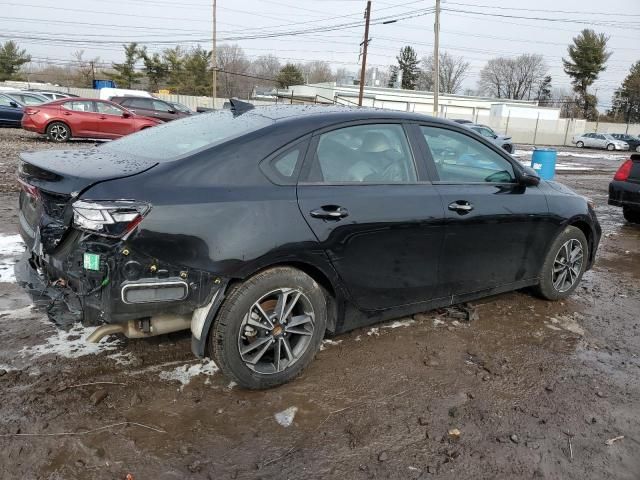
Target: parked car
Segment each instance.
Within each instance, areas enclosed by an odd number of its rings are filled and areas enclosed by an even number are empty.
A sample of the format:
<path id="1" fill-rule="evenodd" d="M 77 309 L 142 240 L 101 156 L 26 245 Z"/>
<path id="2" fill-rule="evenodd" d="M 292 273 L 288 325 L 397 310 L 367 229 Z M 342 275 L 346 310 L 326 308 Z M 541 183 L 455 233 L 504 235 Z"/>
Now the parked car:
<path id="1" fill-rule="evenodd" d="M 622 134 L 612 133 L 611 136 L 617 140 L 627 143 L 629 147 L 629 150 L 639 152 L 640 154 L 640 138 L 630 135 L 626 134 Z"/>
<path id="2" fill-rule="evenodd" d="M 178 111 L 186 114 L 191 115 L 195 113 L 192 109 L 180 103 L 176 102 L 167 102 L 170 104 Z"/>
<path id="3" fill-rule="evenodd" d="M 0 126 L 7 127 L 19 127 L 23 114 L 24 105 L 8 95 L 0 92 Z"/>
<path id="4" fill-rule="evenodd" d="M 121 105 L 133 112 L 142 115 L 158 119 L 165 122 L 191 115 L 191 113 L 184 112 L 179 110 L 172 104 L 159 99 L 142 97 L 112 97 L 111 101 Z"/>
<path id="5" fill-rule="evenodd" d="M 311 362 L 326 332 L 338 333 L 388 319 L 530 286 L 548 300 L 564 299 L 575 290 L 584 272 L 592 266 L 602 231 L 590 201 L 557 182 L 545 181 L 493 143 L 462 126 L 418 114 L 386 110 L 320 106 L 255 107 L 232 100 L 233 109 L 186 117 L 86 151 L 70 153 L 50 150 L 22 154 L 18 177 L 21 183 L 19 226 L 31 256 L 29 266 L 62 289 L 71 289 L 86 322 L 107 322 L 89 337 L 94 342 L 108 334 L 121 333 L 134 338 L 191 328 L 194 354 L 211 356 L 226 375 L 245 388 L 266 388 L 292 380 Z"/>
<path id="6" fill-rule="evenodd" d="M 79 96 L 77 95 L 55 91 L 50 91 L 30 89 L 29 92 L 33 92 L 37 94 L 48 98 L 49 101 L 62 99 L 69 98 L 78 98 Z"/>
<path id="7" fill-rule="evenodd" d="M 617 139 L 609 134 L 599 133 L 587 133 L 573 137 L 572 142 L 579 148 L 587 147 L 592 148 L 602 148 L 610 151 L 619 150 L 629 150 L 629 145 L 625 142 Z"/>
<path id="8" fill-rule="evenodd" d="M 632 154 L 630 158 L 621 164 L 609 186 L 609 191 L 608 204 L 623 208 L 623 216 L 628 222 L 633 223 L 640 224 L 640 154 Z"/>
<path id="9" fill-rule="evenodd" d="M 44 134 L 53 142 L 65 142 L 73 138 L 114 139 L 157 125 L 160 120 L 137 115 L 114 103 L 108 101 L 84 98 L 74 98 L 51 102 L 43 105 L 26 107 L 22 119 L 22 127 L 26 130 Z"/>
<path id="10" fill-rule="evenodd" d="M 6 95 L 17 101 L 23 105 L 27 106 L 34 105 L 38 105 L 49 102 L 51 100 L 45 96 L 41 95 L 37 93 L 24 91 L 11 91 L 9 92 L 5 92 L 5 96 Z"/>
<path id="11" fill-rule="evenodd" d="M 489 141 L 502 148 L 511 154 L 515 153 L 515 147 L 511 139 L 513 137 L 504 136 L 498 134 L 489 127 L 485 125 L 475 124 L 466 122 L 461 125 L 472 130 L 486 138 Z"/>

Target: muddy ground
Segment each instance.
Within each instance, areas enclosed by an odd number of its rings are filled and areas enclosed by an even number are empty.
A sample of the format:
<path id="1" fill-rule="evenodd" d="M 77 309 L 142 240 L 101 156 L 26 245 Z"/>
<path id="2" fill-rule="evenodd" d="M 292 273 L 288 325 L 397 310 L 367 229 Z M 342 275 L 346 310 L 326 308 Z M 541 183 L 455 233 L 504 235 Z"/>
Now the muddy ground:
<path id="1" fill-rule="evenodd" d="M 357 331 L 328 340 L 309 369 L 292 384 L 264 392 L 246 392 L 229 383 L 211 362 L 193 360 L 189 336 L 181 334 L 131 341 L 121 338 L 92 347 L 84 341 L 88 331 L 78 326 L 66 331 L 53 326 L 3 269 L 0 290 L 0 479 L 124 479 L 129 472 L 136 479 L 309 478 L 457 478 L 640 479 L 640 244 L 640 227 L 624 224 L 620 210 L 606 205 L 607 184 L 621 160 L 589 157 L 574 159 L 594 169 L 560 174 L 558 179 L 595 200 L 604 232 L 596 267 L 585 275 L 582 285 L 567 302 L 545 302 L 521 291 L 475 301 L 479 318 L 468 323 L 438 311 Z M 11 264 L 17 255 L 16 202 L 13 175 L 17 150 L 50 146 L 21 130 L 0 130 L 0 189 L 0 268 Z"/>

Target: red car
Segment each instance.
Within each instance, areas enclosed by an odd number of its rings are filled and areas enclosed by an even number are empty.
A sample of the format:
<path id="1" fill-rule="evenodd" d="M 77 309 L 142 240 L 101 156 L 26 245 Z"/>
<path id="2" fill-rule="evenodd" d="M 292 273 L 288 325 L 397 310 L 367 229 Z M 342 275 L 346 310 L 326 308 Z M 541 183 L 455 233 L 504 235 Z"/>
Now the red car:
<path id="1" fill-rule="evenodd" d="M 47 135 L 49 139 L 56 142 L 65 142 L 72 138 L 114 139 L 163 123 L 155 119 L 137 115 L 112 102 L 103 100 L 83 98 L 72 98 L 59 100 L 35 106 L 25 107 L 21 123 L 23 129 Z"/>

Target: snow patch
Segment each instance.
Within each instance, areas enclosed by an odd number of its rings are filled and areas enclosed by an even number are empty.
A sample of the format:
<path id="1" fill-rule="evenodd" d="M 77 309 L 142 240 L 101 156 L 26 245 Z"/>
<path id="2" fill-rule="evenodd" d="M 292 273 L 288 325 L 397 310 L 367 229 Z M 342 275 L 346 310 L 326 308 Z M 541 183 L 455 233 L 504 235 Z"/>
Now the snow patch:
<path id="1" fill-rule="evenodd" d="M 560 157 L 586 158 L 591 159 L 618 160 L 622 160 L 627 158 L 629 154 L 616 154 L 594 153 L 581 152 L 561 151 L 557 151 L 557 156 Z M 534 150 L 517 150 L 513 156 L 518 157 L 526 155 L 532 155 Z"/>
<path id="2" fill-rule="evenodd" d="M 444 325 L 445 323 L 446 322 L 442 320 L 437 318 L 434 318 L 433 321 L 433 326 L 436 327 L 439 325 Z"/>
<path id="3" fill-rule="evenodd" d="M 335 341 L 330 339 L 326 339 L 324 340 L 323 340 L 321 345 L 320 348 L 321 351 L 326 349 L 327 346 L 336 346 L 342 343 L 343 340 L 339 340 Z"/>
<path id="4" fill-rule="evenodd" d="M 292 425 L 295 416 L 299 408 L 292 406 L 281 412 L 275 414 L 274 416 L 277 423 L 286 428 Z"/>
<path id="5" fill-rule="evenodd" d="M 368 336 L 378 336 L 380 335 L 378 326 L 373 328 L 371 328 L 367 333 Z"/>
<path id="6" fill-rule="evenodd" d="M 389 329 L 393 329 L 403 327 L 407 327 L 412 325 L 416 323 L 416 321 L 412 319 L 405 319 L 403 320 L 398 320 L 386 325 L 382 326 L 381 328 Z"/>
<path id="7" fill-rule="evenodd" d="M 15 283 L 16 279 L 15 276 L 14 267 L 18 256 L 24 252 L 25 246 L 20 235 L 0 235 L 0 283 Z"/>
<path id="8" fill-rule="evenodd" d="M 193 378 L 199 375 L 204 375 L 211 376 L 220 370 L 212 360 L 205 359 L 199 363 L 192 365 L 182 365 L 177 367 L 173 370 L 160 372 L 159 377 L 164 380 L 177 381 L 181 383 L 180 390 L 190 383 Z"/>
<path id="9" fill-rule="evenodd" d="M 71 359 L 119 349 L 119 341 L 111 342 L 102 341 L 98 343 L 91 343 L 86 340 L 95 328 L 86 328 L 81 323 L 77 323 L 68 331 L 56 329 L 51 337 L 48 337 L 45 344 L 23 347 L 19 352 L 22 357 L 39 357 L 52 354 Z"/>

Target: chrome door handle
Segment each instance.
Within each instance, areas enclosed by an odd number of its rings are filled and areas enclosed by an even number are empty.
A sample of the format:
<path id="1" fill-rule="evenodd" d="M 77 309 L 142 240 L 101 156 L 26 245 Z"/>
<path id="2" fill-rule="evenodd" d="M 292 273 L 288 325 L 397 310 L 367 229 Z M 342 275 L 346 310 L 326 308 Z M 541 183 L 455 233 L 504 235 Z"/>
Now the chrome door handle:
<path id="1" fill-rule="evenodd" d="M 332 220 L 339 220 L 348 216 L 349 214 L 348 210 L 342 207 L 338 206 L 330 205 L 326 205 L 314 210 L 310 211 L 310 215 L 315 218 L 318 218 Z"/>
<path id="2" fill-rule="evenodd" d="M 450 204 L 449 203 L 448 209 L 452 211 L 455 211 L 462 214 L 467 213 L 473 210 L 474 206 L 468 202 L 466 201 L 457 201 Z"/>

